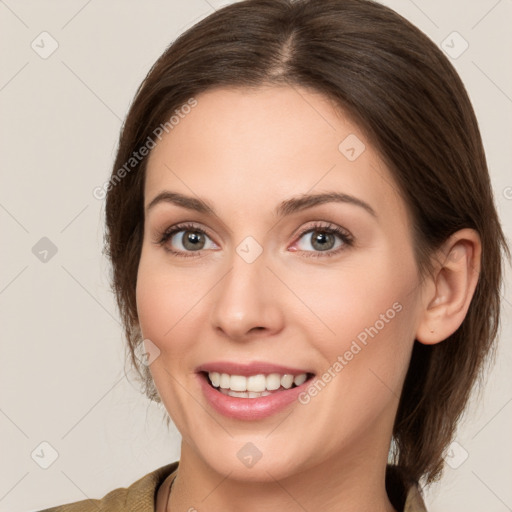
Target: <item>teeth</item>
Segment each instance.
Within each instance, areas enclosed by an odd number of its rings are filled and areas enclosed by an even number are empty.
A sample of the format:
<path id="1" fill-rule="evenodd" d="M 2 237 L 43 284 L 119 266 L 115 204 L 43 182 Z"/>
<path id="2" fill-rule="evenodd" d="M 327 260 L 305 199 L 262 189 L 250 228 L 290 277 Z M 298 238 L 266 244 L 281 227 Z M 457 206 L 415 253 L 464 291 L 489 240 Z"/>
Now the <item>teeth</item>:
<path id="1" fill-rule="evenodd" d="M 274 374 L 269 374 L 265 379 L 265 386 L 267 390 L 271 390 L 271 391 L 279 389 L 281 385 L 281 375 L 276 373 L 272 373 Z"/>
<path id="2" fill-rule="evenodd" d="M 249 391 L 243 392 L 239 392 L 220 388 L 220 392 L 221 392 L 226 395 L 234 397 L 245 398 L 258 398 L 262 396 L 266 396 L 272 394 L 268 391 L 258 392 Z"/>
<path id="3" fill-rule="evenodd" d="M 284 388 L 288 389 L 292 387 L 294 377 L 292 376 L 294 375 L 286 374 L 282 376 L 281 380 L 281 384 Z"/>
<path id="4" fill-rule="evenodd" d="M 305 382 L 308 374 L 304 373 L 297 375 L 272 373 L 268 375 L 261 374 L 253 375 L 248 377 L 239 375 L 230 375 L 225 373 L 213 372 L 208 372 L 209 378 L 213 386 L 219 388 L 230 391 L 237 394 L 224 393 L 233 396 L 241 396 L 251 398 L 259 396 L 265 396 L 264 391 L 275 391 L 282 387 L 286 389 L 290 389 L 294 383 L 297 387 Z M 250 396 L 251 393 L 257 393 L 257 396 Z"/>
<path id="5" fill-rule="evenodd" d="M 218 383 L 215 387 L 229 388 L 230 386 L 230 376 L 227 374 L 222 374 L 216 373 L 218 381 Z"/>
<path id="6" fill-rule="evenodd" d="M 307 378 L 307 375 L 304 373 L 295 377 L 293 383 L 298 386 L 305 382 Z"/>

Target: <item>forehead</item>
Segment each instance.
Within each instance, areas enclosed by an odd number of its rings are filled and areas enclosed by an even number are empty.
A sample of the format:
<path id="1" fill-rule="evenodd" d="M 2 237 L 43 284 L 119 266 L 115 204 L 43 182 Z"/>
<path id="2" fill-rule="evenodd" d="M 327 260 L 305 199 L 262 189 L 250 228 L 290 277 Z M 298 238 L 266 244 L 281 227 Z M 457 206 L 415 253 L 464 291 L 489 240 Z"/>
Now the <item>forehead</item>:
<path id="1" fill-rule="evenodd" d="M 362 130 L 326 97 L 317 92 L 295 86 L 268 86 L 255 89 L 237 88 L 219 88 L 207 91 L 196 97 L 197 105 L 179 117 L 179 122 L 162 137 L 150 154 L 146 171 L 145 206 L 161 191 L 169 190 L 204 198 L 228 212 L 228 205 L 232 205 L 240 213 L 274 209 L 277 203 L 292 195 L 335 190 L 358 197 L 371 205 L 382 216 L 406 217 L 407 213 L 393 178 L 375 150 L 366 138 Z"/>

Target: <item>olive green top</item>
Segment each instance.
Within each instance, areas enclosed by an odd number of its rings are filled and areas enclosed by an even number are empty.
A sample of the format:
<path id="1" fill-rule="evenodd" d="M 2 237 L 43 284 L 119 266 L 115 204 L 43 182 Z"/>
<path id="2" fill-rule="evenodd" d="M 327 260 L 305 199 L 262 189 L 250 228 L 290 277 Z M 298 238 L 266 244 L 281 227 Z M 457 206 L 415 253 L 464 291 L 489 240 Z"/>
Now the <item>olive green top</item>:
<path id="1" fill-rule="evenodd" d="M 159 488 L 166 478 L 178 469 L 179 460 L 161 467 L 147 474 L 126 488 L 120 488 L 113 490 L 100 499 L 89 499 L 45 509 L 39 512 L 155 512 L 156 497 Z M 388 471 L 386 475 L 386 485 L 390 500 L 398 512 L 426 512 L 425 505 L 417 486 L 411 486 L 407 493 L 404 487 L 394 475 L 393 467 L 388 465 Z"/>

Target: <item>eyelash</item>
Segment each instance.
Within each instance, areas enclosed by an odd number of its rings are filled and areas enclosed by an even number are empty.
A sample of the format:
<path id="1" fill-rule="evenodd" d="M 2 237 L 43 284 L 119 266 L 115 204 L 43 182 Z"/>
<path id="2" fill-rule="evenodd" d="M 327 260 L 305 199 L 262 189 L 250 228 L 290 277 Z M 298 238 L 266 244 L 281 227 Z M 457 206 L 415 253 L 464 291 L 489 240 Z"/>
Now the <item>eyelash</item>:
<path id="1" fill-rule="evenodd" d="M 344 245 L 335 250 L 323 251 L 308 251 L 298 250 L 298 252 L 309 253 L 304 257 L 328 257 L 336 255 L 349 247 L 353 246 L 354 240 L 350 234 L 333 224 L 324 225 L 319 223 L 316 223 L 301 231 L 298 237 L 299 241 L 306 233 L 317 231 L 324 233 L 337 235 L 342 241 Z M 175 234 L 181 231 L 194 231 L 205 235 L 210 238 L 207 232 L 191 223 L 179 224 L 158 233 L 155 242 L 158 245 L 163 246 Z M 178 257 L 197 257 L 202 251 L 176 251 L 167 247 L 164 247 L 166 251 Z"/>

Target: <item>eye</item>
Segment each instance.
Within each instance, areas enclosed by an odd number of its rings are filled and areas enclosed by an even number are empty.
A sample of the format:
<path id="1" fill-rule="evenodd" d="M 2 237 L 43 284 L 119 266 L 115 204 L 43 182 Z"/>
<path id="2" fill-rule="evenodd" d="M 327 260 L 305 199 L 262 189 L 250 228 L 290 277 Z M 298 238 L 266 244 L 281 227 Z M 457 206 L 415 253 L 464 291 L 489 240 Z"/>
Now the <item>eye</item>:
<path id="1" fill-rule="evenodd" d="M 353 238 L 348 232 L 335 225 L 330 224 L 326 225 L 317 223 L 312 226 L 310 226 L 299 235 L 300 239 L 310 240 L 299 248 L 300 251 L 311 252 L 307 257 L 311 256 L 315 257 L 332 256 L 340 252 L 353 245 Z M 304 248 L 308 243 L 313 247 L 313 251 Z M 336 238 L 341 242 L 336 245 Z"/>
<path id="2" fill-rule="evenodd" d="M 196 256 L 193 252 L 198 252 L 209 248 L 207 242 L 210 238 L 204 230 L 193 224 L 183 224 L 174 226 L 159 234 L 155 243 L 164 246 L 165 250 L 173 254 L 184 257 L 192 257 Z M 178 250 L 171 248 L 176 246 Z"/>
<path id="3" fill-rule="evenodd" d="M 163 246 L 166 251 L 174 255 L 181 257 L 196 257 L 200 251 L 218 247 L 211 240 L 207 233 L 201 228 L 193 224 L 188 223 L 176 225 L 158 234 L 154 243 Z M 302 245 L 298 249 L 293 247 L 292 251 L 299 251 L 305 253 L 305 257 L 325 257 L 335 255 L 353 245 L 353 239 L 349 232 L 333 224 L 326 224 L 316 223 L 301 232 L 299 236 L 299 242 L 303 237 L 306 241 L 309 234 L 309 241 L 314 250 L 309 250 Z M 208 247 L 208 241 L 213 245 Z M 338 243 L 336 246 L 336 239 L 338 239 Z"/>

